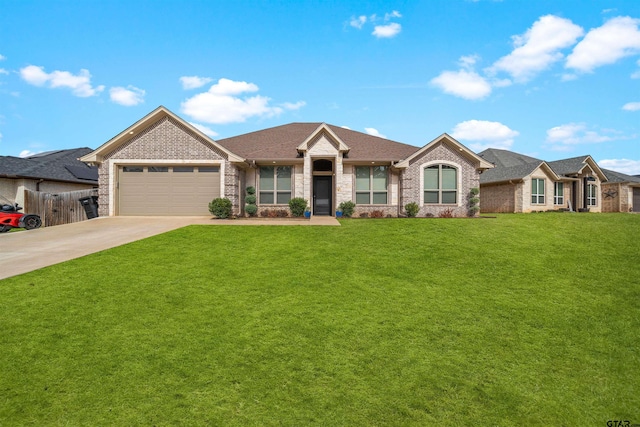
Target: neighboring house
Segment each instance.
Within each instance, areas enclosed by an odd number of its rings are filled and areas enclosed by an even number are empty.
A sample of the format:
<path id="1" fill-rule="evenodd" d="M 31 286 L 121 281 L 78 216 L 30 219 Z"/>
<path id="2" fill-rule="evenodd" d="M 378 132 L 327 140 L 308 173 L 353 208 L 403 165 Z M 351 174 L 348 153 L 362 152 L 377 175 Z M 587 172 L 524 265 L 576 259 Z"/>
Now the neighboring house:
<path id="1" fill-rule="evenodd" d="M 51 151 L 23 158 L 8 156 L 0 156 L 0 195 L 11 202 L 24 206 L 24 191 L 29 190 L 38 192 L 57 193 L 97 188 L 98 184 L 98 175 L 97 168 L 88 166 L 77 158 L 86 155 L 92 151 L 89 147 L 63 150 Z"/>
<path id="2" fill-rule="evenodd" d="M 82 157 L 82 161 L 99 166 L 100 215 L 208 215 L 208 203 L 217 196 L 231 199 L 235 214 L 243 214 L 246 187 L 255 186 L 258 209 L 288 209 L 288 201 L 295 196 L 308 200 L 314 215 L 333 215 L 342 201 L 356 202 L 356 215 L 376 211 L 385 216 L 403 216 L 406 203 L 415 202 L 420 206 L 419 216 L 436 215 L 449 209 L 457 216 L 468 216 L 469 210 L 470 188 L 479 187 L 480 172 L 494 167 L 445 133 L 421 148 L 322 123 L 294 123 L 215 141 L 173 113 L 161 106 L 89 154 Z"/>
<path id="3" fill-rule="evenodd" d="M 488 149 L 478 154 L 485 160 L 493 164 L 494 168 L 481 175 L 480 182 L 483 212 L 527 212 L 563 209 L 576 210 L 588 210 L 592 212 L 602 212 L 601 185 L 608 178 L 589 155 L 549 162 L 506 150 Z"/>
<path id="4" fill-rule="evenodd" d="M 607 177 L 607 182 L 602 184 L 602 212 L 640 212 L 640 176 L 632 176 L 606 169 L 602 169 Z"/>

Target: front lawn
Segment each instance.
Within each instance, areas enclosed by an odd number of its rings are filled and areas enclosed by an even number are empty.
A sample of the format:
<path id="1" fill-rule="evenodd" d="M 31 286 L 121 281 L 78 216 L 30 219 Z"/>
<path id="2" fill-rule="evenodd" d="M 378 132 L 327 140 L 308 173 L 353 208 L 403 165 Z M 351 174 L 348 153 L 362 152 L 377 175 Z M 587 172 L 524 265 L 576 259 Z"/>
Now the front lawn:
<path id="1" fill-rule="evenodd" d="M 627 420 L 640 424 L 640 214 L 548 214 L 502 215 L 495 219 L 418 219 L 342 220 L 342 227 L 226 226 L 192 226 L 13 278 L 0 281 L 0 425 L 489 425 L 607 425 L 607 420 Z"/>

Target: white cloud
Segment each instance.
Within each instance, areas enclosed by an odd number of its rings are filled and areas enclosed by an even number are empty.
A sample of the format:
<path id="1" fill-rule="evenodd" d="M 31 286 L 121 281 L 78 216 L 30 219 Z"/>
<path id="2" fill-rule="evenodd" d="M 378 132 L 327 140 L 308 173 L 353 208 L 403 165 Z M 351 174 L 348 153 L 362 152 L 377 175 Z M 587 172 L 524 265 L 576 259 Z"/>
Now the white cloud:
<path id="1" fill-rule="evenodd" d="M 551 15 L 547 15 L 538 19 L 524 35 L 512 37 L 515 49 L 509 54 L 499 59 L 487 71 L 492 74 L 501 71 L 508 72 L 517 82 L 526 82 L 537 74 L 563 58 L 563 54 L 558 51 L 562 49 L 573 45 L 584 32 L 582 28 L 574 24 L 570 20 Z"/>
<path id="2" fill-rule="evenodd" d="M 628 102 L 630 103 L 626 103 L 622 108 L 623 110 L 628 111 L 636 111 L 640 110 L 640 102 Z"/>
<path id="3" fill-rule="evenodd" d="M 0 55 L 0 61 L 3 60 L 4 60 L 7 58 L 1 54 Z"/>
<path id="4" fill-rule="evenodd" d="M 629 17 L 616 17 L 608 21 L 600 27 L 590 30 L 581 42 L 576 45 L 572 52 L 567 58 L 566 67 L 583 72 L 591 72 L 596 68 L 608 64 L 612 64 L 624 57 L 640 53 L 640 32 L 638 28 L 640 20 Z"/>
<path id="5" fill-rule="evenodd" d="M 362 28 L 367 21 L 367 17 L 363 15 L 360 16 L 351 18 L 349 25 L 355 28 L 360 29 Z"/>
<path id="6" fill-rule="evenodd" d="M 202 132 L 206 135 L 213 138 L 214 137 L 218 136 L 218 133 L 206 126 L 196 123 L 192 122 L 188 122 L 194 127 Z"/>
<path id="7" fill-rule="evenodd" d="M 548 129 L 546 141 L 547 142 L 552 144 L 552 149 L 558 151 L 567 151 L 574 145 L 598 143 L 607 142 L 616 139 L 621 139 L 604 135 L 592 130 L 588 130 L 587 126 L 583 123 L 568 123 Z"/>
<path id="8" fill-rule="evenodd" d="M 484 78 L 473 71 L 460 70 L 456 72 L 452 71 L 444 71 L 438 76 L 432 79 L 430 83 L 438 87 L 446 93 L 463 98 L 471 100 L 481 99 L 489 95 L 492 90 L 491 86 Z"/>
<path id="9" fill-rule="evenodd" d="M 122 87 L 114 87 L 110 89 L 110 98 L 112 102 L 125 106 L 134 106 L 143 103 L 144 99 L 145 91 L 136 87 L 130 85 L 126 88 Z"/>
<path id="10" fill-rule="evenodd" d="M 241 97 L 242 94 L 255 92 L 259 90 L 258 86 L 252 83 L 221 78 L 216 84 L 212 85 L 208 91 L 189 98 L 181 104 L 181 111 L 199 122 L 219 124 L 243 122 L 252 117 L 270 117 L 279 115 L 285 110 L 300 109 L 305 103 L 301 101 L 296 103 L 286 103 L 281 106 L 269 106 L 270 98 L 259 95 Z"/>
<path id="11" fill-rule="evenodd" d="M 370 135 L 382 138 L 386 138 L 386 136 L 380 133 L 377 129 L 369 127 L 365 128 L 364 128 L 366 133 Z"/>
<path id="12" fill-rule="evenodd" d="M 8 75 L 9 73 L 6 69 L 0 68 L 0 74 L 3 74 Z"/>
<path id="13" fill-rule="evenodd" d="M 630 175 L 640 175 L 640 160 L 620 159 L 607 159 L 598 162 L 598 165 L 604 168 L 612 170 Z"/>
<path id="14" fill-rule="evenodd" d="M 32 156 L 38 153 L 28 150 L 24 150 L 20 152 L 19 155 L 20 158 L 24 158 Z"/>
<path id="15" fill-rule="evenodd" d="M 385 21 L 389 21 L 391 19 L 396 18 L 400 18 L 403 16 L 397 11 L 395 10 L 390 13 L 386 13 L 384 19 Z"/>
<path id="16" fill-rule="evenodd" d="M 515 137 L 519 135 L 519 132 L 511 129 L 507 126 L 499 122 L 486 121 L 480 120 L 469 120 L 457 124 L 454 128 L 451 135 L 454 138 L 461 141 L 470 141 L 469 146 L 472 150 L 479 151 L 489 148 L 509 149 L 513 144 Z"/>
<path id="17" fill-rule="evenodd" d="M 391 38 L 395 36 L 401 32 L 401 25 L 397 23 L 392 23 L 385 25 L 379 25 L 374 27 L 373 35 L 379 38 Z"/>
<path id="18" fill-rule="evenodd" d="M 295 103 L 286 102 L 282 104 L 281 104 L 284 109 L 291 110 L 297 110 L 305 106 L 306 104 L 307 103 L 303 101 L 299 101 Z"/>
<path id="19" fill-rule="evenodd" d="M 214 80 L 208 77 L 190 76 L 184 76 L 179 79 L 182 84 L 183 89 L 187 90 L 201 87 Z"/>
<path id="20" fill-rule="evenodd" d="M 480 57 L 477 55 L 470 55 L 466 56 L 461 56 L 458 62 L 461 67 L 467 70 L 473 70 L 474 65 L 479 61 Z"/>
<path id="21" fill-rule="evenodd" d="M 46 73 L 43 67 L 31 65 L 20 69 L 20 74 L 23 80 L 30 84 L 37 86 L 45 86 L 47 83 L 49 88 L 69 88 L 75 96 L 82 97 L 88 97 L 97 95 L 104 90 L 103 84 L 94 88 L 91 84 L 91 75 L 88 70 L 84 69 L 80 70 L 79 74 L 75 75 L 67 71 L 54 71 L 50 73 Z"/>

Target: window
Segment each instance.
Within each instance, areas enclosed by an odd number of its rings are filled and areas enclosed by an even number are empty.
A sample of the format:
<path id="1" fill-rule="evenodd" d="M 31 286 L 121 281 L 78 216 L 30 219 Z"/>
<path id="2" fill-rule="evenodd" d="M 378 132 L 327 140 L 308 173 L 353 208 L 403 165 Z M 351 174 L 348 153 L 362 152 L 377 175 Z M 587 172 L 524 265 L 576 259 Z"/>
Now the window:
<path id="1" fill-rule="evenodd" d="M 557 205 L 563 205 L 564 203 L 564 192 L 563 183 L 561 182 L 555 182 L 554 185 L 554 204 Z"/>
<path id="2" fill-rule="evenodd" d="M 356 204 L 387 204 L 388 199 L 387 195 L 388 175 L 386 166 L 356 166 Z"/>
<path id="3" fill-rule="evenodd" d="M 424 204 L 457 204 L 457 169 L 451 166 L 441 164 L 430 166 L 424 169 Z"/>
<path id="4" fill-rule="evenodd" d="M 191 173 L 194 171 L 194 167 L 188 166 L 174 166 L 173 168 L 173 172 L 176 173 Z"/>
<path id="5" fill-rule="evenodd" d="M 123 172 L 129 173 L 130 172 L 143 172 L 143 167 L 141 166 L 124 166 L 123 168 Z"/>
<path id="6" fill-rule="evenodd" d="M 168 167 L 153 166 L 149 166 L 148 168 L 148 172 L 150 173 L 161 172 L 168 172 Z"/>
<path id="7" fill-rule="evenodd" d="M 259 194 L 260 198 L 259 200 L 260 204 L 287 204 L 291 198 L 291 166 L 265 166 L 260 168 L 260 173 L 259 184 L 260 190 Z"/>
<path id="8" fill-rule="evenodd" d="M 532 188 L 531 192 L 532 196 L 532 204 L 545 204 L 545 180 L 538 178 L 532 178 Z"/>
<path id="9" fill-rule="evenodd" d="M 198 170 L 200 173 L 215 173 L 219 172 L 219 167 L 217 166 L 200 166 L 199 165 Z"/>
<path id="10" fill-rule="evenodd" d="M 587 189 L 587 206 L 596 206 L 597 202 L 597 195 L 596 190 L 597 192 L 597 186 L 593 184 L 588 184 Z"/>

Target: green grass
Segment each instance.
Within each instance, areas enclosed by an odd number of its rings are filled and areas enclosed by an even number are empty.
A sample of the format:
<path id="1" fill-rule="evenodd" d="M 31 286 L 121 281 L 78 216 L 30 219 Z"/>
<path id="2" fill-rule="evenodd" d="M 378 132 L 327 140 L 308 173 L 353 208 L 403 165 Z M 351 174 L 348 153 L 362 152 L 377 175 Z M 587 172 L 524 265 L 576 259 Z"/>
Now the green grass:
<path id="1" fill-rule="evenodd" d="M 549 214 L 502 215 L 495 219 L 420 219 L 342 220 L 342 227 L 240 227 L 192 226 L 6 280 L 0 281 L 0 425 L 567 425 L 605 425 L 608 419 L 640 421 L 640 214 Z"/>

